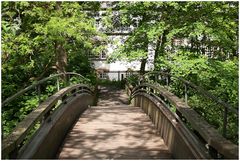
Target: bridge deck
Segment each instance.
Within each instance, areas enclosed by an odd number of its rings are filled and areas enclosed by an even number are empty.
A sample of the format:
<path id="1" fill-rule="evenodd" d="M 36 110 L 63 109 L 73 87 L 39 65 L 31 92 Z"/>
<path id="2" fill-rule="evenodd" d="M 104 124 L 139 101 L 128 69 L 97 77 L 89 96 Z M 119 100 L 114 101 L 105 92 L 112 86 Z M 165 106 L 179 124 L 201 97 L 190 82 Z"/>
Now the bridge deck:
<path id="1" fill-rule="evenodd" d="M 120 105 L 104 106 L 96 106 L 92 107 L 85 111 L 83 115 L 81 116 L 67 136 L 62 146 L 58 155 L 58 159 L 167 159 L 171 158 L 171 155 L 163 141 L 162 138 L 157 135 L 153 125 L 148 117 L 144 114 L 140 108 L 136 107 L 132 107 L 125 105 L 121 103 Z M 104 104 L 99 105 L 105 105 L 104 99 L 101 99 Z"/>

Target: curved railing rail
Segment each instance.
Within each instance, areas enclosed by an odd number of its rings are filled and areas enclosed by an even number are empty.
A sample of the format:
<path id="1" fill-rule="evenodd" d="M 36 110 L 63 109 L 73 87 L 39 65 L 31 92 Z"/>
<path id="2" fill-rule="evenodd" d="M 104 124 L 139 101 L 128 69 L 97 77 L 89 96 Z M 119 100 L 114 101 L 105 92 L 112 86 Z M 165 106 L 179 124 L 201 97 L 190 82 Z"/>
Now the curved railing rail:
<path id="1" fill-rule="evenodd" d="M 31 85 L 21 90 L 15 94 L 10 97 L 9 97 L 5 100 L 2 102 L 2 108 L 6 105 L 8 104 L 15 99 L 32 89 L 52 79 L 58 78 L 57 79 L 57 83 L 56 81 L 58 90 L 58 92 L 60 88 L 59 85 L 59 77 L 64 76 L 68 76 L 72 75 L 80 77 L 80 78 L 86 82 L 87 82 L 91 81 L 89 80 L 80 74 L 72 72 L 67 72 L 65 73 L 61 73 L 52 75 L 36 82 L 35 82 Z"/>
<path id="2" fill-rule="evenodd" d="M 206 97 L 211 99 L 219 104 L 223 107 L 234 113 L 238 115 L 238 110 L 235 110 L 238 108 L 234 108 L 229 104 L 216 97 L 209 92 L 198 86 L 191 82 L 184 79 L 180 77 L 176 77 L 171 75 L 171 74 L 159 71 L 151 71 L 153 72 L 149 72 L 143 75 L 144 79 L 145 78 L 150 75 L 158 75 L 156 74 L 160 75 L 169 76 L 179 80 L 184 83 L 184 84 L 189 86 L 195 89 L 200 93 Z M 187 90 L 186 93 L 187 95 Z"/>
<path id="3" fill-rule="evenodd" d="M 173 158 L 178 159 L 209 159 L 211 158 L 207 151 L 204 147 L 204 145 L 197 140 L 182 122 L 181 119 L 172 113 L 169 108 L 166 108 L 166 103 L 160 98 L 155 95 L 151 92 L 146 89 L 141 88 L 133 90 L 131 103 L 135 106 L 139 107 L 149 116 L 153 123 L 157 131 L 157 133 L 161 136 L 168 147 L 171 153 Z M 172 99 L 172 103 L 180 105 L 181 102 L 177 102 L 177 100 Z"/>
<path id="4" fill-rule="evenodd" d="M 183 83 L 184 87 L 185 103 L 189 102 L 188 101 L 188 91 L 189 87 L 190 87 L 203 96 L 208 99 L 215 102 L 222 107 L 223 111 L 224 109 L 223 120 L 222 133 L 224 137 L 226 137 L 227 131 L 227 127 L 228 123 L 227 119 L 228 117 L 228 113 L 230 112 L 234 114 L 238 117 L 238 108 L 234 108 L 229 104 L 214 96 L 214 95 L 200 87 L 191 82 L 184 79 L 180 77 L 172 76 L 171 74 L 160 71 L 153 71 L 145 74 L 144 74 L 140 80 L 143 82 L 148 82 L 149 79 L 150 81 L 150 76 L 153 75 L 154 82 L 158 80 L 159 76 L 160 75 L 165 77 L 166 85 L 169 86 L 170 82 L 169 78 L 177 79 L 178 80 Z"/>
<path id="5" fill-rule="evenodd" d="M 207 150 L 208 150 L 210 155 L 214 158 L 220 158 L 220 156 L 223 156 L 223 158 L 228 158 L 237 159 L 238 157 L 238 146 L 229 141 L 219 134 L 217 130 L 206 122 L 200 115 L 191 108 L 183 101 L 179 98 L 170 92 L 165 88 L 164 87 L 157 84 L 146 83 L 142 82 L 137 87 L 133 88 L 131 93 L 131 97 L 134 98 L 139 95 L 143 95 L 140 93 L 144 93 L 148 95 L 148 97 L 153 97 L 158 99 L 158 102 L 166 107 L 167 110 L 170 105 L 171 105 L 176 108 L 175 109 L 175 116 L 177 116 L 177 118 L 182 118 L 180 119 L 184 122 L 188 124 L 184 125 L 186 126 L 190 124 L 190 128 L 196 135 L 199 140 L 202 140 L 203 144 L 206 144 Z M 140 100 L 140 105 L 141 103 L 148 108 L 149 104 L 144 104 L 144 100 Z M 150 112 L 150 117 L 154 118 L 155 120 L 156 114 L 151 114 Z M 159 103 L 156 103 L 156 107 L 157 105 Z"/>
<path id="6" fill-rule="evenodd" d="M 93 91 L 93 89 L 88 86 L 84 84 L 76 84 L 78 85 L 73 85 L 62 89 L 60 90 L 38 106 L 35 110 L 28 114 L 24 120 L 20 122 L 10 135 L 3 139 L 2 146 L 2 158 L 14 158 L 16 159 L 21 149 L 25 145 L 28 140 L 26 140 L 26 139 L 32 131 L 37 123 L 41 125 L 46 122 L 51 122 L 51 116 L 58 108 L 62 103 L 66 104 L 68 102 L 68 98 L 78 96 L 76 95 L 83 94 L 89 94 L 93 96 L 94 96 Z M 36 83 L 35 86 L 38 85 L 40 83 Z M 49 79 L 44 79 L 44 81 L 48 80 Z M 63 74 L 61 74 L 56 75 L 59 76 Z M 30 86 L 33 88 L 34 86 Z"/>

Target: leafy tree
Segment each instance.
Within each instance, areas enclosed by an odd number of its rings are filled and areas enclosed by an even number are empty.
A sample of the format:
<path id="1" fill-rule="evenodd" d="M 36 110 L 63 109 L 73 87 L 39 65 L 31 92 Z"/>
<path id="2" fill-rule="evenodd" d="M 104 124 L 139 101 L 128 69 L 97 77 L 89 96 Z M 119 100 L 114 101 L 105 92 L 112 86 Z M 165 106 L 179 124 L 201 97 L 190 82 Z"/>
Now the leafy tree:
<path id="1" fill-rule="evenodd" d="M 90 78 L 94 77 L 92 66 L 88 59 L 88 55 L 100 53 L 105 47 L 107 41 L 105 35 L 97 31 L 94 16 L 98 15 L 100 10 L 106 11 L 102 16 L 103 32 L 110 32 L 127 27 L 132 27 L 133 29 L 127 39 L 111 57 L 109 61 L 120 60 L 134 61 L 137 60 L 141 61 L 141 66 L 140 71 L 144 74 L 149 55 L 148 48 L 151 47 L 154 49 L 154 70 L 165 70 L 175 76 L 179 76 L 191 81 L 209 91 L 234 107 L 238 108 L 238 25 L 239 21 L 238 16 L 238 2 L 108 2 L 109 7 L 105 8 L 101 8 L 101 4 L 106 2 L 2 2 L 2 96 L 3 100 L 15 93 L 19 90 L 35 81 L 55 72 L 60 72 L 73 71 L 78 72 Z M 223 114 L 221 110 L 214 110 L 218 107 L 213 103 L 204 100 L 193 91 L 189 91 L 190 103 L 203 117 L 222 131 L 221 126 L 223 123 L 219 116 Z M 17 102 L 7 109 L 3 109 L 3 123 L 5 127 L 10 127 L 7 132 L 15 125 L 17 121 L 32 110 L 37 98 L 33 97 L 36 93 L 33 92 L 31 98 L 25 98 L 26 102 Z M 230 114 L 228 118 L 228 126 L 229 132 L 227 137 L 238 143 L 238 138 L 237 134 L 238 130 L 237 119 L 234 115 Z M 183 92 L 180 85 L 172 80 L 171 85 L 171 89 L 180 97 Z M 54 87 L 48 87 L 48 92 L 53 91 Z"/>
<path id="2" fill-rule="evenodd" d="M 154 70 L 164 70 L 171 73 L 174 76 L 182 77 L 202 87 L 236 108 L 238 107 L 238 51 L 238 3 L 236 2 L 119 2 L 118 7 L 122 23 L 127 26 L 133 25 L 135 27 L 124 44 L 118 49 L 112 57 L 111 60 L 124 59 L 130 61 L 139 60 L 143 60 L 148 57 L 147 47 L 151 46 L 155 49 L 154 62 Z M 218 109 L 217 105 L 205 100 L 192 91 L 190 93 L 192 106 L 207 120 L 222 132 L 221 128 L 223 123 L 222 119 L 223 111 Z M 228 133 L 227 137 L 231 139 L 235 142 L 238 142 L 237 132 L 238 130 L 237 117 L 230 113 L 228 120 Z M 180 84 L 172 80 L 171 89 L 181 98 L 184 91 Z"/>
<path id="3" fill-rule="evenodd" d="M 98 32 L 95 26 L 95 18 L 85 9 L 87 7 L 93 10 L 98 10 L 99 3 L 92 3 L 92 5 L 87 5 L 87 2 L 2 2 L 2 56 L 2 99 L 4 100 L 30 84 L 34 81 L 41 79 L 53 73 L 59 72 L 74 71 L 90 78 L 95 78 L 91 63 L 88 60 L 88 54 L 100 52 L 104 48 L 104 44 L 98 41 L 96 37 L 100 37 L 104 40 L 104 35 Z M 3 108 L 2 119 L 3 120 L 4 134 L 9 133 L 12 128 L 32 110 L 36 107 L 38 100 L 36 92 L 31 92 L 29 97 L 23 96 L 22 100 L 16 100 L 10 105 Z M 46 97 L 56 89 L 49 85 L 44 93 L 42 97 Z"/>

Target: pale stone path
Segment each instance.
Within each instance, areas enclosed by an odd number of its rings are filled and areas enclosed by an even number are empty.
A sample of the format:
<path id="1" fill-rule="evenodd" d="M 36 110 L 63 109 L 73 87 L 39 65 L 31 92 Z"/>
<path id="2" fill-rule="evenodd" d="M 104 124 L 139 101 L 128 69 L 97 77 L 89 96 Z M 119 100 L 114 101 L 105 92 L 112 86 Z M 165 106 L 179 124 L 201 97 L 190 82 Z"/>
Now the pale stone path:
<path id="1" fill-rule="evenodd" d="M 97 106 L 92 107 L 85 111 L 83 115 L 81 116 L 67 136 L 65 140 L 58 156 L 59 159 L 170 159 L 171 155 L 168 150 L 162 139 L 157 135 L 153 125 L 148 117 L 144 114 L 140 108 L 136 107 L 131 107 L 125 104 L 128 102 L 128 97 L 120 90 L 110 90 L 107 88 L 102 88 L 100 97 L 100 101 Z"/>

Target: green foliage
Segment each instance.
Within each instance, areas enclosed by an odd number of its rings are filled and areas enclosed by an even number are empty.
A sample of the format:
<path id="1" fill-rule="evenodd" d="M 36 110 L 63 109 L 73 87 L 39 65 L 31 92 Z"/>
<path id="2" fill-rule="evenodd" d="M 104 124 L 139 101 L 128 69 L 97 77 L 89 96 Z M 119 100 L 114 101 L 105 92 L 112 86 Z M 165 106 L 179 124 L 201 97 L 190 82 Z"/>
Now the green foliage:
<path id="1" fill-rule="evenodd" d="M 128 26 L 133 25 L 135 28 L 126 41 L 114 54 L 110 60 L 126 59 L 130 61 L 136 60 L 140 60 L 144 57 L 147 57 L 147 53 L 138 55 L 135 52 L 147 51 L 147 44 L 152 45 L 155 49 L 155 58 L 168 54 L 168 51 L 172 52 L 179 47 L 173 44 L 174 39 L 188 39 L 188 45 L 180 47 L 188 51 L 204 54 L 206 54 L 206 50 L 210 50 L 210 56 L 219 59 L 225 59 L 229 57 L 233 58 L 237 53 L 238 17 L 238 3 L 234 2 L 119 2 L 118 6 L 121 10 L 120 14 L 120 18 L 123 26 Z"/>
<path id="2" fill-rule="evenodd" d="M 18 122 L 22 120 L 33 110 L 37 107 L 39 99 L 37 97 L 35 92 L 33 92 L 29 95 L 25 95 L 21 97 L 17 100 L 9 105 L 4 107 L 2 110 L 2 131 L 4 136 L 10 133 L 17 124 Z"/>
<path id="3" fill-rule="evenodd" d="M 131 84 L 134 88 L 137 84 L 138 86 L 139 79 L 139 75 L 133 75 L 135 74 L 128 76 L 126 80 L 127 82 L 127 84 L 128 82 L 130 86 Z"/>
<path id="4" fill-rule="evenodd" d="M 92 66 L 88 59 L 88 54 L 98 51 L 99 53 L 104 48 L 102 42 L 96 42 L 95 36 L 104 41 L 105 38 L 103 34 L 98 32 L 95 27 L 95 18 L 91 15 L 83 12 L 84 8 L 89 7 L 95 10 L 99 9 L 99 3 L 94 3 L 86 6 L 86 2 L 13 2 L 5 1 L 1 3 L 2 5 L 2 19 L 1 23 L 2 29 L 2 56 L 2 99 L 4 100 L 16 93 L 20 90 L 30 85 L 34 82 L 59 71 L 59 60 L 66 60 L 66 71 L 77 72 L 90 79 L 95 83 L 96 79 Z M 39 97 L 36 91 L 30 91 L 12 102 L 2 109 L 2 116 L 3 136 L 9 134 L 19 121 L 21 121 L 28 114 L 37 107 L 40 98 L 42 101 L 57 91 L 56 80 L 47 82 L 47 84 L 41 85 L 41 94 Z M 77 78 L 71 78 L 72 83 L 81 82 L 87 83 Z M 60 88 L 64 87 L 65 83 L 60 80 Z M 57 45 L 61 45 L 61 51 L 57 49 Z M 62 59 L 62 53 L 66 53 Z"/>
<path id="5" fill-rule="evenodd" d="M 163 69 L 169 69 L 170 73 L 174 76 L 183 78 L 192 82 L 208 91 L 218 98 L 229 104 L 234 108 L 238 109 L 238 68 L 238 61 L 237 57 L 232 60 L 225 60 L 223 61 L 210 59 L 206 56 L 191 52 L 185 52 L 180 50 L 180 51 L 160 57 L 157 62 L 162 62 L 157 64 L 156 68 Z M 224 108 L 221 106 L 203 96 L 195 90 L 191 88 L 188 88 L 188 97 L 190 106 L 194 108 L 198 112 L 211 124 L 213 125 L 222 133 L 224 111 L 223 113 Z M 228 117 L 227 138 L 231 139 L 233 142 L 237 143 L 238 141 L 237 130 L 238 132 L 238 120 L 237 116 L 229 112 Z M 184 90 L 184 85 L 177 79 L 172 78 L 170 84 L 170 88 L 172 92 L 178 96 L 183 98 L 185 93 Z"/>
<path id="6" fill-rule="evenodd" d="M 3 2 L 2 19 L 2 52 L 3 50 L 2 61 L 3 89 L 8 89 L 7 85 L 16 85 L 13 93 L 20 89 L 21 87 L 29 85 L 34 80 L 40 79 L 56 71 L 58 68 L 56 64 L 59 56 L 56 49 L 56 43 L 60 44 L 67 54 L 66 60 L 69 65 L 65 68 L 76 71 L 71 64 L 76 64 L 76 57 L 81 64 L 78 69 L 84 69 L 82 70 L 77 70 L 82 73 L 80 74 L 87 75 L 92 72 L 91 65 L 87 59 L 88 55 L 93 52 L 101 52 L 103 49 L 102 44 L 96 43 L 95 36 L 103 37 L 103 34 L 98 33 L 94 25 L 95 21 L 93 17 L 88 16 L 85 12 L 82 12 L 82 4 L 84 7 L 86 3 L 68 2 L 59 3 L 53 2 Z M 3 97 L 5 98 L 12 95 L 4 92 Z M 58 4 L 61 10 L 56 10 Z"/>
<path id="7" fill-rule="evenodd" d="M 144 66 L 144 60 L 148 58 L 148 46 L 152 46 L 154 50 L 154 64 L 155 70 L 167 70 L 174 76 L 181 77 L 202 87 L 237 109 L 238 105 L 238 22 L 238 2 L 112 2 L 119 11 L 119 20 L 113 16 L 114 9 L 109 7 L 101 20 L 107 32 L 116 28 L 133 25 L 134 29 L 123 44 L 114 52 L 109 61 L 123 60 L 130 61 L 140 60 Z M 88 57 L 89 54 L 97 54 L 106 49 L 106 35 L 99 33 L 95 27 L 95 20 L 93 16 L 97 15 L 101 2 L 11 2 L 3 1 L 2 6 L 2 19 L 1 24 L 2 28 L 2 96 L 3 100 L 35 81 L 59 71 L 59 61 L 66 62 L 60 68 L 79 73 L 96 83 L 97 79 Z M 3 135 L 9 134 L 14 126 L 36 107 L 39 98 L 36 92 L 31 91 L 27 96 L 22 96 L 2 111 Z M 223 123 L 222 119 L 223 111 L 214 103 L 200 96 L 193 90 L 189 89 L 189 103 L 209 122 L 221 131 Z M 228 115 L 228 132 L 227 137 L 236 143 L 238 139 L 238 118 L 232 114 Z M 175 79 L 171 79 L 170 88 L 178 97 L 184 97 L 184 86 Z M 42 101 L 57 90 L 56 84 L 48 81 L 48 85 L 44 85 L 40 88 L 45 89 L 40 96 Z M 133 75 L 128 80 L 135 85 L 138 79 Z M 84 82 L 72 76 L 71 81 L 80 83 Z M 92 13 L 84 12 L 85 9 L 91 9 Z M 176 40 L 183 41 L 179 44 L 175 44 Z M 60 87 L 66 85 L 60 81 Z M 107 84 L 111 82 L 101 82 Z M 123 84 L 118 82 L 114 84 Z"/>
<path id="8" fill-rule="evenodd" d="M 238 96 L 237 98 L 238 92 L 238 62 L 237 58 L 232 60 L 218 61 L 220 60 L 212 60 L 205 56 L 190 52 L 179 51 L 174 54 L 170 54 L 164 57 L 160 57 L 159 60 L 162 63 L 156 65 L 156 68 L 163 68 L 170 69 L 172 75 L 183 78 L 187 80 L 191 81 L 200 86 L 208 90 L 212 90 L 213 93 L 218 96 L 225 101 L 230 103 L 237 108 L 238 100 Z"/>
<path id="9" fill-rule="evenodd" d="M 9 134 L 17 124 L 21 121 L 31 112 L 42 102 L 52 95 L 57 92 L 57 88 L 56 79 L 54 79 L 48 81 L 40 86 L 40 93 L 38 94 L 37 90 L 33 89 L 25 93 L 12 102 L 5 106 L 2 110 L 2 121 L 3 119 L 2 125 L 3 135 L 5 136 Z M 79 77 L 73 76 L 74 77 L 70 77 L 69 81 L 69 85 L 74 84 L 82 83 L 85 84 L 89 84 L 93 82 L 89 80 L 88 81 L 84 79 Z M 59 82 L 60 89 L 65 88 L 68 83 L 60 79 Z"/>
<path id="10" fill-rule="evenodd" d="M 237 50 L 238 46 L 237 42 L 238 22 L 238 4 L 234 2 L 175 2 L 173 3 L 165 3 L 163 8 L 161 21 L 155 21 L 155 26 L 159 23 L 164 24 L 162 28 L 166 33 L 160 31 L 159 47 L 155 49 L 155 70 L 164 70 L 168 71 L 174 76 L 181 77 L 194 83 L 203 88 L 238 110 L 238 55 Z M 190 89 L 188 90 L 189 102 L 192 107 L 198 111 L 209 123 L 213 125 L 222 133 L 223 121 L 223 107 L 220 107 L 215 103 L 201 96 L 194 90 Z M 237 144 L 238 141 L 238 118 L 233 114 L 229 112 L 228 117 L 227 137 Z M 176 79 L 171 79 L 170 88 L 178 97 L 184 97 L 184 86 Z M 174 40 L 179 40 L 186 41 L 186 43 L 175 44 Z M 157 39 L 157 34 L 154 38 Z"/>
<path id="11" fill-rule="evenodd" d="M 107 86 L 111 86 L 115 88 L 123 89 L 125 84 L 125 81 L 123 80 L 120 81 L 112 80 L 113 81 L 105 79 L 101 79 L 99 80 L 98 81 L 99 86 L 100 85 Z"/>

